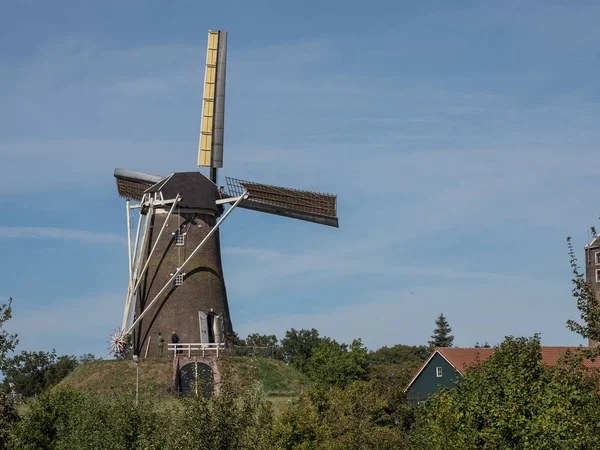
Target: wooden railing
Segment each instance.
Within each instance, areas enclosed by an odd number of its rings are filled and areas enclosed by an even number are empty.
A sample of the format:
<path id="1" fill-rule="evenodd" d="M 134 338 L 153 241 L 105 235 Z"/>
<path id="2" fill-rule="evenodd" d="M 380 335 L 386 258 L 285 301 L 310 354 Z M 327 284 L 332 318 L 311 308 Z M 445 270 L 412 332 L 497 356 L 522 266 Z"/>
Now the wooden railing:
<path id="1" fill-rule="evenodd" d="M 210 353 L 216 352 L 216 355 L 218 358 L 220 350 L 222 352 L 225 348 L 225 343 L 171 343 L 168 346 L 168 351 L 171 352 L 172 350 L 174 357 L 178 354 L 186 353 L 189 358 L 193 352 L 201 352 L 203 358 L 207 352 Z"/>

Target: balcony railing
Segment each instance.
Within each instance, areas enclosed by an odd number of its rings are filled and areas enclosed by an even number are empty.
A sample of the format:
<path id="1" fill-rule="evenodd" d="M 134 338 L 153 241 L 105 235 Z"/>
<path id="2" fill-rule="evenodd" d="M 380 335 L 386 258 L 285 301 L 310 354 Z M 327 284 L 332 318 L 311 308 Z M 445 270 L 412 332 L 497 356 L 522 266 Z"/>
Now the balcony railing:
<path id="1" fill-rule="evenodd" d="M 178 354 L 186 353 L 189 358 L 194 351 L 194 354 L 200 351 L 203 358 L 206 353 L 216 353 L 217 358 L 222 351 L 226 348 L 224 343 L 170 343 L 168 346 L 168 351 L 173 353 L 174 357 Z"/>

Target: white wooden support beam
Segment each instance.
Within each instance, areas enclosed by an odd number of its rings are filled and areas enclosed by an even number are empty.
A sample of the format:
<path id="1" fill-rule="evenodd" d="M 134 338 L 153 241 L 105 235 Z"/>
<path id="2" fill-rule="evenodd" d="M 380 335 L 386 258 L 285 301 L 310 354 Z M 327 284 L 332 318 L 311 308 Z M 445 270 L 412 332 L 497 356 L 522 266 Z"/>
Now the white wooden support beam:
<path id="1" fill-rule="evenodd" d="M 218 205 L 230 203 L 234 203 L 243 196 L 238 196 L 240 197 L 231 197 L 223 199 L 219 199 L 214 202 Z"/>
<path id="2" fill-rule="evenodd" d="M 146 272 L 153 254 L 166 227 L 170 217 L 172 213 L 180 198 L 179 193 L 173 201 L 172 200 L 172 205 L 158 235 L 141 271 L 136 274 L 136 279 L 135 284 L 133 288 L 133 292 L 137 292 L 137 290 L 140 284 L 142 279 Z M 147 220 L 151 219 L 147 216 Z M 150 211 L 148 215 L 150 216 Z"/>
<path id="3" fill-rule="evenodd" d="M 155 207 L 160 206 L 164 206 L 172 204 L 172 203 L 176 201 L 172 199 L 170 200 L 161 200 L 156 199 L 152 200 L 152 205 Z M 145 202 L 144 204 L 143 202 L 143 206 L 149 206 L 149 202 Z"/>
<path id="4" fill-rule="evenodd" d="M 139 246 L 139 243 L 140 231 L 142 220 L 142 215 L 140 210 L 140 215 L 137 226 L 136 234 L 132 256 L 132 271 L 134 268 L 134 264 L 137 258 L 137 254 Z M 141 209 L 141 203 L 139 206 Z"/>
<path id="5" fill-rule="evenodd" d="M 130 202 L 128 199 L 126 202 L 127 231 L 128 253 L 128 257 L 129 279 L 129 284 L 128 291 L 130 288 L 132 277 L 132 250 L 131 221 L 130 206 Z"/>
<path id="6" fill-rule="evenodd" d="M 136 253 L 138 249 L 139 240 L 141 223 L 142 223 L 142 218 L 141 213 L 138 222 L 134 246 L 131 249 L 131 232 L 130 222 L 131 216 L 129 210 L 136 206 L 130 204 L 129 200 L 126 201 L 127 213 L 128 239 L 129 253 L 129 276 L 128 287 L 123 317 L 121 330 L 124 330 L 127 325 L 130 306 L 129 297 L 130 299 L 131 292 L 133 285 L 133 278 L 134 262 L 136 258 Z M 142 200 L 143 202 L 144 197 L 143 195 Z"/>
<path id="7" fill-rule="evenodd" d="M 150 224 L 153 213 L 152 199 L 149 199 L 150 207 L 146 215 L 144 223 L 144 230 L 143 230 L 141 243 L 137 249 L 137 261 L 135 266 L 133 282 L 135 282 L 135 289 L 132 285 L 132 289 L 128 293 L 126 304 L 125 314 L 123 320 L 122 329 L 126 328 L 130 318 L 133 298 L 136 294 L 136 290 L 138 283 L 140 268 L 150 229 Z M 140 210 L 140 224 L 142 220 L 142 215 Z"/>

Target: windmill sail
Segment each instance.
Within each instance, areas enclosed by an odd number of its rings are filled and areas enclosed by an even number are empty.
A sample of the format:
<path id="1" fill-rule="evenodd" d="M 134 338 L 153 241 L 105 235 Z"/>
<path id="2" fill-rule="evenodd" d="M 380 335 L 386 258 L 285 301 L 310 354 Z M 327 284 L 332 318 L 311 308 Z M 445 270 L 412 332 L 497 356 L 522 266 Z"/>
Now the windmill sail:
<path id="1" fill-rule="evenodd" d="M 227 31 L 209 31 L 208 38 L 207 52 L 201 126 L 199 144 L 198 167 L 222 168 L 223 164 L 224 113 L 227 34 Z"/>
<path id="2" fill-rule="evenodd" d="M 240 203 L 238 207 L 302 220 L 335 227 L 339 227 L 337 215 L 337 195 L 300 190 L 247 181 L 226 177 L 229 195 L 236 197 L 246 190 L 249 194 L 249 198 Z"/>
<path id="3" fill-rule="evenodd" d="M 162 180 L 165 177 L 118 168 L 114 172 L 114 176 L 116 180 L 118 192 L 121 197 L 131 200 L 141 201 L 144 192 L 150 187 Z"/>

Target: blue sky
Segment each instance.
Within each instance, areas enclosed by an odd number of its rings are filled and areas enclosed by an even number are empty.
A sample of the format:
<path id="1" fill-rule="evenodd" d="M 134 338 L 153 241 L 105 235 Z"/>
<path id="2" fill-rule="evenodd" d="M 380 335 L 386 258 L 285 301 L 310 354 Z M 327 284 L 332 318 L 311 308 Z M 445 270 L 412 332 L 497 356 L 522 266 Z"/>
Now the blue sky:
<path id="1" fill-rule="evenodd" d="M 496 344 L 506 335 L 531 335 L 540 331 L 544 345 L 575 345 L 584 341 L 565 329 L 565 320 L 578 317 L 571 289 L 565 237 L 571 234 L 581 255 L 588 226 L 596 224 L 600 211 L 597 204 L 600 80 L 600 6 L 579 2 L 345 2 L 214 2 L 212 9 L 201 2 L 1 2 L 0 19 L 0 209 L 0 299 L 14 297 L 14 316 L 8 328 L 20 334 L 22 349 L 57 349 L 58 353 L 104 355 L 109 332 L 120 325 L 127 281 L 125 210 L 111 174 L 115 166 L 159 174 L 195 170 L 207 29 L 226 29 L 229 33 L 224 175 L 338 194 L 339 230 L 249 211 L 236 211 L 222 226 L 224 267 L 234 328 L 243 336 L 251 332 L 283 334 L 289 328 L 312 328 L 343 342 L 360 336 L 370 349 L 385 345 L 426 343 L 440 311 L 448 317 L 458 346 L 472 346 L 476 341 Z"/>

